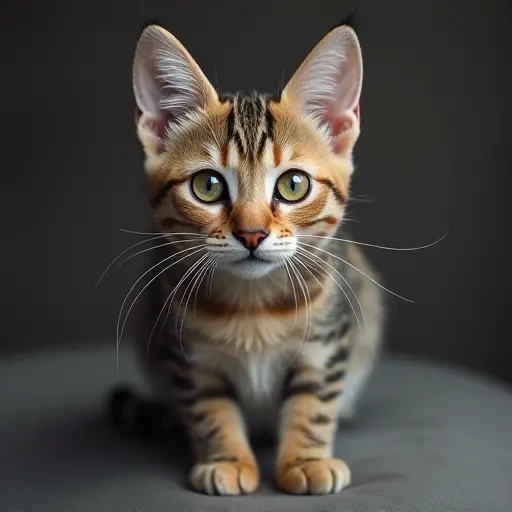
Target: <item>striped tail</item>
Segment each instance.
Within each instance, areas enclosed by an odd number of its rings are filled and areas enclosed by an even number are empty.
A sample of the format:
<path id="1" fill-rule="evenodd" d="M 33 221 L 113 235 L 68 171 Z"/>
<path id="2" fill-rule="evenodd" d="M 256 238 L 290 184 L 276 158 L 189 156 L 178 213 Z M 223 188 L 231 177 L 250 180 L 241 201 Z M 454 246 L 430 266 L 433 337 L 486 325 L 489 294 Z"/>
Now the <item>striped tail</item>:
<path id="1" fill-rule="evenodd" d="M 172 408 L 167 404 L 154 400 L 143 398 L 128 386 L 123 385 L 115 388 L 109 394 L 107 398 L 107 406 L 108 414 L 115 426 L 131 433 L 139 437 L 152 439 L 166 437 L 170 432 L 176 428 L 176 415 Z"/>

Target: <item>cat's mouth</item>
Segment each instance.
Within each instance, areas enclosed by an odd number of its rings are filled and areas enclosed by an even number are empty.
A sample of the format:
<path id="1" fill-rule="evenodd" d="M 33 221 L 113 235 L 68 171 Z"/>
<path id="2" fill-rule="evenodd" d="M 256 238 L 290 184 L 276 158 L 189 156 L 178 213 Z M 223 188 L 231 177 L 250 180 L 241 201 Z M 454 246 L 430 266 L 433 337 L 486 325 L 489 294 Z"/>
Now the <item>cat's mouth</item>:
<path id="1" fill-rule="evenodd" d="M 248 280 L 260 278 L 271 272 L 281 264 L 277 261 L 273 261 L 251 253 L 235 261 L 226 262 L 223 266 L 237 276 Z"/>
<path id="2" fill-rule="evenodd" d="M 263 264 L 270 264 L 271 262 L 267 260 L 258 257 L 253 254 L 250 254 L 250 255 L 235 262 L 235 264 L 260 263 Z"/>

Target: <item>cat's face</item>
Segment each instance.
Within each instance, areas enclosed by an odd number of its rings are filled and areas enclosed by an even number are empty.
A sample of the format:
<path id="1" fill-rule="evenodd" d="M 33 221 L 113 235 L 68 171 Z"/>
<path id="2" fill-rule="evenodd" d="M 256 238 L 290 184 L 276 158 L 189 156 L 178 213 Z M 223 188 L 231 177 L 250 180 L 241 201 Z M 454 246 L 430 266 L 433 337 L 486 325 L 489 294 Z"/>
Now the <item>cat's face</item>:
<path id="1" fill-rule="evenodd" d="M 262 277 L 294 257 L 302 242 L 317 246 L 321 245 L 321 236 L 329 236 L 342 222 L 353 167 L 352 150 L 359 133 L 359 100 L 362 78 L 361 54 L 357 38 L 349 27 L 336 28 L 318 44 L 295 74 L 279 98 L 269 98 L 255 93 L 219 96 L 181 44 L 170 34 L 159 27 L 151 26 L 144 31 L 138 45 L 134 67 L 134 86 L 138 109 L 137 116 L 138 134 L 146 152 L 146 168 L 154 216 L 164 233 L 197 233 L 205 236 L 206 250 L 218 260 L 218 264 L 239 278 L 250 279 Z"/>

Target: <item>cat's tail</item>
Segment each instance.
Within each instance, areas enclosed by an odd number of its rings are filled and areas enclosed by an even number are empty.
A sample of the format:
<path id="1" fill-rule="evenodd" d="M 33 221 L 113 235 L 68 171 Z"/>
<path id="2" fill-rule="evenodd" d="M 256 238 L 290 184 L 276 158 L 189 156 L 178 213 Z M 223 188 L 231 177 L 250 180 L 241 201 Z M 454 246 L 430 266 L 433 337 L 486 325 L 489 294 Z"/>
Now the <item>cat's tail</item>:
<path id="1" fill-rule="evenodd" d="M 176 416 L 171 406 L 163 402 L 144 398 L 127 385 L 121 385 L 111 390 L 107 397 L 107 414 L 116 427 L 142 438 L 158 438 L 165 437 L 176 425 Z"/>

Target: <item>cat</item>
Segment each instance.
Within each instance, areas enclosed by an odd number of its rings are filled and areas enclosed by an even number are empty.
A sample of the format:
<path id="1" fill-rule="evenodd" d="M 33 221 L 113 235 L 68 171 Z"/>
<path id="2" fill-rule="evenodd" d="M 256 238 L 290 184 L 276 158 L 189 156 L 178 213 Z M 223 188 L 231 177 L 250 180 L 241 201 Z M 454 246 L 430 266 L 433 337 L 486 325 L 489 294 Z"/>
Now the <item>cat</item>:
<path id="1" fill-rule="evenodd" d="M 351 474 L 347 464 L 333 455 L 333 442 L 339 419 L 352 417 L 358 400 L 378 358 L 383 336 L 385 310 L 374 272 L 358 246 L 341 234 L 353 170 L 353 149 L 360 134 L 360 100 L 363 72 L 361 47 L 355 30 L 346 23 L 334 28 L 317 43 L 278 97 L 257 93 L 218 94 L 184 46 L 159 24 L 146 26 L 137 44 L 133 68 L 137 134 L 144 151 L 149 198 L 160 234 L 157 260 L 149 275 L 156 284 L 151 311 L 156 318 L 151 334 L 142 328 L 136 342 L 142 363 L 157 398 L 177 409 L 196 456 L 189 480 L 194 490 L 211 495 L 237 495 L 255 492 L 260 482 L 260 472 L 248 438 L 251 433 L 272 432 L 277 436 L 276 481 L 281 491 L 294 494 L 334 494 L 350 484 Z M 129 422 L 145 403 L 126 391 L 115 394 L 113 413 Z"/>

